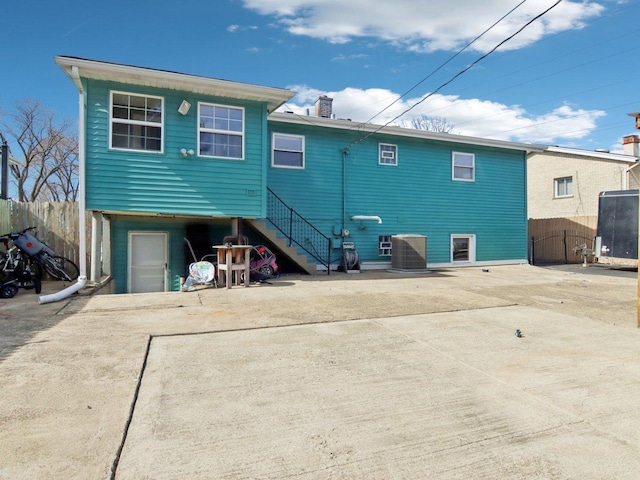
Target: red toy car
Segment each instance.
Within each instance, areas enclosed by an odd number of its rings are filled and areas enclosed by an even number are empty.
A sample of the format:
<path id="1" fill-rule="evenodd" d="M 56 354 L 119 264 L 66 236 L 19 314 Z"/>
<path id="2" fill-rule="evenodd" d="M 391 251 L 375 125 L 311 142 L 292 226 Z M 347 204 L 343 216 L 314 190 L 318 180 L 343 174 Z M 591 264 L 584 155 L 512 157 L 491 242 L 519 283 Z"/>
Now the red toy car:
<path id="1" fill-rule="evenodd" d="M 259 245 L 252 248 L 250 254 L 250 266 L 251 272 L 255 272 L 260 273 L 268 277 L 274 277 L 278 272 L 278 266 L 276 261 L 276 257 L 270 249 L 263 245 Z"/>

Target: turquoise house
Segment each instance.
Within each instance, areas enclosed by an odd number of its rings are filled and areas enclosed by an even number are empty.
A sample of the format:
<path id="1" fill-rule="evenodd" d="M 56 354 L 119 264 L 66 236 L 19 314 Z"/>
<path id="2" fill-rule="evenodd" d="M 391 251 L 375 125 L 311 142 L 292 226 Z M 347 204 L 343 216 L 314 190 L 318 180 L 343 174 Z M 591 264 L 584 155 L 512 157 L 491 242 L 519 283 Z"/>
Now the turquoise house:
<path id="1" fill-rule="evenodd" d="M 76 86 L 79 92 L 81 209 L 91 213 L 91 226 L 87 226 L 91 261 L 86 276 L 93 282 L 110 279 L 116 293 L 176 290 L 190 260 L 208 253 L 227 236 L 248 237 L 250 244 L 268 244 L 286 270 L 312 273 L 355 268 L 361 270 L 397 267 L 399 242 L 414 238 L 424 243 L 424 256 L 429 266 L 486 265 L 527 262 L 526 152 L 543 150 L 533 145 L 353 122 L 332 118 L 332 100 L 324 95 L 317 100 L 315 116 L 275 112 L 295 95 L 294 91 L 59 55 L 55 60 Z"/>

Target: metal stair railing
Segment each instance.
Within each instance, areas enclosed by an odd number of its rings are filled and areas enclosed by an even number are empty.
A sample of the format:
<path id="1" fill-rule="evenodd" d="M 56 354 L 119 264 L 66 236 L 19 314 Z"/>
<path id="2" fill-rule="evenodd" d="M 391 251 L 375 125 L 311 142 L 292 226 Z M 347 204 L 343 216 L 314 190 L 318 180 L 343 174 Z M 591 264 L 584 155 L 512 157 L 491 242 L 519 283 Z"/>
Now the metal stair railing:
<path id="1" fill-rule="evenodd" d="M 330 274 L 330 270 L 331 239 L 323 233 L 282 200 L 271 189 L 267 187 L 267 220 L 279 231 L 284 235 L 288 242 L 288 246 L 293 246 L 294 244 L 302 249 L 322 265 L 327 268 L 327 274 Z"/>

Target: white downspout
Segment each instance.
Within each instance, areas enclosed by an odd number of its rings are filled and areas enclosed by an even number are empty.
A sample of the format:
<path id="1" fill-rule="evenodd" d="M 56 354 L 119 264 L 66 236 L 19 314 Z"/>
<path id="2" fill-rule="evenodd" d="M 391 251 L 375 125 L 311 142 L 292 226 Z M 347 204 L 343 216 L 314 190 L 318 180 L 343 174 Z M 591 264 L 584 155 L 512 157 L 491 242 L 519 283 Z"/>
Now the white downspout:
<path id="1" fill-rule="evenodd" d="M 79 91 L 79 136 L 78 141 L 79 177 L 78 192 L 79 214 L 79 226 L 78 230 L 79 238 L 79 276 L 76 284 L 70 286 L 56 293 L 45 295 L 39 297 L 39 304 L 49 303 L 65 299 L 83 288 L 87 281 L 86 270 L 86 232 L 85 209 L 86 205 L 85 196 L 85 116 L 84 91 L 77 67 L 72 65 L 70 75 Z"/>

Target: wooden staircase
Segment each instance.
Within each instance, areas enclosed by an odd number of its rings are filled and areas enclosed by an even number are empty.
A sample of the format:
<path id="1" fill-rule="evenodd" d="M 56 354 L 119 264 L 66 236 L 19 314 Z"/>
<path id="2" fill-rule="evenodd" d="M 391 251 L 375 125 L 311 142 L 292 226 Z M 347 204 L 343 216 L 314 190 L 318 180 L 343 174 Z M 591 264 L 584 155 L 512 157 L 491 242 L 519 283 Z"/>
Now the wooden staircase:
<path id="1" fill-rule="evenodd" d="M 303 255 L 300 255 L 295 247 L 289 245 L 288 240 L 277 235 L 276 229 L 269 227 L 266 221 L 260 220 L 246 220 L 247 223 L 264 237 L 290 260 L 307 273 L 313 275 L 318 273 L 316 265 L 309 262 L 307 257 Z"/>

